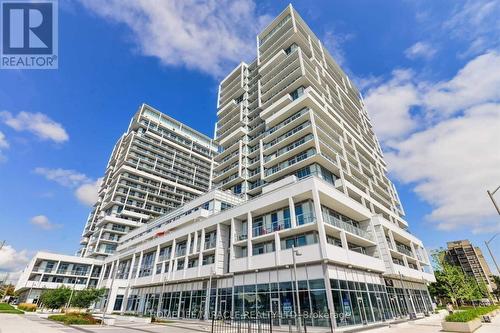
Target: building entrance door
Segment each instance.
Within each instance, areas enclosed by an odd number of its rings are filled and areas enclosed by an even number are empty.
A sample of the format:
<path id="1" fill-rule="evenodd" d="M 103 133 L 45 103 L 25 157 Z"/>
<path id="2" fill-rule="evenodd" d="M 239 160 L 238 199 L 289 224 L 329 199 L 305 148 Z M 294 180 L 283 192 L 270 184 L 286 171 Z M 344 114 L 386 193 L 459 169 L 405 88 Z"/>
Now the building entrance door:
<path id="1" fill-rule="evenodd" d="M 360 296 L 357 297 L 358 306 L 360 313 L 361 321 L 363 325 L 366 325 L 367 323 L 367 316 L 365 311 L 364 302 L 363 298 Z"/>
<path id="2" fill-rule="evenodd" d="M 280 308 L 280 302 L 279 298 L 272 298 L 271 301 L 271 311 L 272 321 L 274 326 L 278 326 L 281 325 L 280 320 L 281 315 Z"/>

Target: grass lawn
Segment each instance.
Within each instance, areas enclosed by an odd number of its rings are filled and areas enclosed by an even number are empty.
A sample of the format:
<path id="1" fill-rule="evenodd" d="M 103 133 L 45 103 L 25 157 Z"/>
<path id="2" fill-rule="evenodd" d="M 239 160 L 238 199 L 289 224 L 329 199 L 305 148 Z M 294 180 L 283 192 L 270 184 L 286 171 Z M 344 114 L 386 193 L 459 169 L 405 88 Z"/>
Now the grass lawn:
<path id="1" fill-rule="evenodd" d="M 479 318 L 479 317 L 495 310 L 499 307 L 495 305 L 491 306 L 474 308 L 466 310 L 460 311 L 458 311 L 445 317 L 446 322 L 466 322 Z"/>
<path id="2" fill-rule="evenodd" d="M 15 314 L 23 314 L 24 312 L 15 308 L 9 304 L 5 303 L 0 303 L 0 313 Z"/>
<path id="3" fill-rule="evenodd" d="M 64 314 L 52 315 L 47 318 L 50 320 L 57 321 L 62 323 L 66 325 L 93 325 L 100 324 L 100 320 L 95 319 L 92 315 L 83 313 L 71 313 L 67 314 Z"/>

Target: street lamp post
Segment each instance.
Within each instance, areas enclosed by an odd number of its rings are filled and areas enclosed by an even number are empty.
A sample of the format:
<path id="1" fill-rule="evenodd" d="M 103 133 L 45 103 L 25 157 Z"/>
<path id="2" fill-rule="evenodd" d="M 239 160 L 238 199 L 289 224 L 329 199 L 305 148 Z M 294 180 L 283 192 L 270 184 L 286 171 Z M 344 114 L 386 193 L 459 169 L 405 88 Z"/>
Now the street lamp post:
<path id="1" fill-rule="evenodd" d="M 69 306 L 70 307 L 74 292 L 74 291 L 76 284 L 77 283 L 79 278 L 77 277 L 76 277 L 72 287 L 71 293 L 67 304 L 66 306 L 66 310 Z"/>
<path id="2" fill-rule="evenodd" d="M 489 246 L 489 244 L 494 238 L 500 234 L 500 233 L 497 233 L 487 241 L 485 241 L 485 244 L 487 248 L 489 253 L 492 258 L 495 265 L 498 273 L 500 274 L 500 270 L 495 258 L 495 257 Z"/>
<path id="3" fill-rule="evenodd" d="M 163 275 L 163 280 L 161 292 L 159 302 L 158 300 L 157 315 L 157 317 L 163 307 L 163 295 L 165 292 L 165 287 L 167 280 Z"/>
<path id="4" fill-rule="evenodd" d="M 297 270 L 296 261 L 296 256 L 301 256 L 301 254 L 297 249 L 296 251 L 295 246 L 292 246 L 292 255 L 293 265 L 294 275 L 294 279 L 296 298 L 296 303 L 298 319 L 297 323 L 299 333 L 300 331 L 301 333 L 301 323 L 300 312 L 301 314 L 298 286 Z"/>
<path id="5" fill-rule="evenodd" d="M 493 191 L 491 191 L 487 190 L 487 193 L 490 198 L 498 214 L 500 215 L 500 208 L 496 201 L 494 197 L 495 193 L 500 189 L 500 185 Z M 495 258 L 489 246 L 489 243 L 500 233 L 496 233 L 489 241 L 485 241 L 485 244 L 487 248 L 489 253 L 492 258 L 495 265 L 498 273 L 500 274 L 500 270 Z"/>
<path id="6" fill-rule="evenodd" d="M 492 191 L 487 190 L 487 193 L 491 200 L 499 215 L 500 215 L 500 208 L 498 204 L 496 202 L 493 196 L 494 196 L 496 192 L 500 189 L 500 186 L 498 186 L 495 190 L 491 192 Z"/>

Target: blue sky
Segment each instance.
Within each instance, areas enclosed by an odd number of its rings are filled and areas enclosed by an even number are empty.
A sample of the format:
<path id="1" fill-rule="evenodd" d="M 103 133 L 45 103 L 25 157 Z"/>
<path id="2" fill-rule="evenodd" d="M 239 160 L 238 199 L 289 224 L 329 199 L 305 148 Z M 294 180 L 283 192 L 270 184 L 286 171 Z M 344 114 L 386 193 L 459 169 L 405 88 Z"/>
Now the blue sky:
<path id="1" fill-rule="evenodd" d="M 240 60 L 252 60 L 255 56 L 255 34 L 286 7 L 287 1 L 242 0 L 155 2 L 82 0 L 59 2 L 59 70 L 0 70 L 0 238 L 8 244 L 0 254 L 0 274 L 19 271 L 35 251 L 41 249 L 72 254 L 77 250 L 81 232 L 95 194 L 95 183 L 102 175 L 114 143 L 126 129 L 130 119 L 141 103 L 145 102 L 211 136 L 216 118 L 216 98 L 218 82 Z M 372 1 L 326 1 L 292 1 L 294 6 L 346 71 L 359 85 L 383 147 L 412 230 L 430 249 L 445 245 L 445 241 L 468 238 L 478 245 L 500 230 L 498 218 L 484 191 L 500 184 L 500 40 L 500 3 L 493 1 Z M 499 237 L 491 246 L 500 257 Z"/>

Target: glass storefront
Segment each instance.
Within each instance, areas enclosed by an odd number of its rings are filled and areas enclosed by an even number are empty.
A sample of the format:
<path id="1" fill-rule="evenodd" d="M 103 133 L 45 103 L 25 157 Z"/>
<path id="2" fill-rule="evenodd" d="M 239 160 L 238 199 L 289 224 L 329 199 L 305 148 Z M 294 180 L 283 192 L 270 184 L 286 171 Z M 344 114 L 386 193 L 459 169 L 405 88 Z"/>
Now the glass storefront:
<path id="1" fill-rule="evenodd" d="M 210 319 L 214 313 L 244 317 L 266 316 L 270 313 L 276 317 L 273 321 L 275 325 L 295 325 L 294 318 L 298 310 L 303 317 L 307 326 L 330 326 L 330 317 L 338 327 L 369 324 L 406 316 L 411 312 L 424 313 L 431 309 L 431 302 L 426 290 L 408 288 L 404 289 L 386 285 L 334 279 L 330 280 L 330 285 L 333 302 L 333 309 L 328 309 L 327 292 L 323 279 L 298 281 L 298 306 L 295 283 L 291 281 L 244 285 L 238 285 L 233 288 L 217 288 L 214 280 L 207 299 L 207 289 L 189 290 L 189 286 L 183 285 L 182 291 L 156 292 L 151 289 L 136 289 L 128 298 L 125 311 L 147 315 L 154 314 L 171 318 L 205 319 L 206 304 L 208 300 L 208 314 Z"/>

